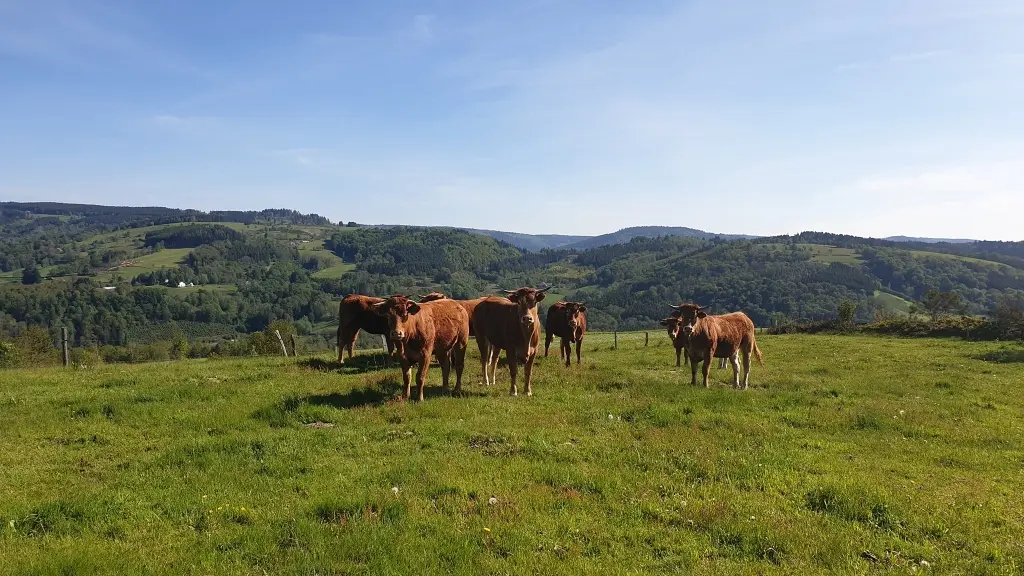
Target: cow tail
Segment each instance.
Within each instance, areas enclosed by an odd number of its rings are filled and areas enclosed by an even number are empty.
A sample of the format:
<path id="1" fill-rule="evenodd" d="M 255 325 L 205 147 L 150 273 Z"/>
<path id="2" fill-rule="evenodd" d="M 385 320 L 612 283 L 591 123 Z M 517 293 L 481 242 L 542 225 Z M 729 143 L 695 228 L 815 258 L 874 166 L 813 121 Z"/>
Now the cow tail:
<path id="1" fill-rule="evenodd" d="M 752 339 L 752 350 L 758 361 L 759 364 L 763 369 L 764 365 L 763 358 L 760 350 L 756 342 L 756 339 Z"/>

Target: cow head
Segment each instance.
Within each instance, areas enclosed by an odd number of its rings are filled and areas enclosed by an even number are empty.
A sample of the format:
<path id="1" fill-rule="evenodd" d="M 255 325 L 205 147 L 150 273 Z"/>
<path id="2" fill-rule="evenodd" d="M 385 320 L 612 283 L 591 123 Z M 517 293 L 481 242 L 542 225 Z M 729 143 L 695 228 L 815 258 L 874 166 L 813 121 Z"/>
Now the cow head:
<path id="1" fill-rule="evenodd" d="M 709 307 L 703 308 L 696 304 L 682 304 L 678 306 L 669 305 L 676 311 L 673 315 L 679 322 L 679 331 L 685 336 L 692 334 L 699 320 L 707 317 L 706 311 Z"/>
<path id="2" fill-rule="evenodd" d="M 517 305 L 521 326 L 524 331 L 532 331 L 538 322 L 537 317 L 537 303 L 541 301 L 545 298 L 545 293 L 550 287 L 538 290 L 533 288 L 524 287 L 513 291 L 505 290 L 508 299 Z"/>
<path id="3" fill-rule="evenodd" d="M 406 336 L 405 323 L 409 321 L 410 316 L 417 314 L 421 308 L 419 304 L 415 302 L 408 296 L 392 296 L 382 302 L 372 305 L 371 310 L 375 313 L 386 318 L 388 321 L 391 339 L 396 342 L 404 341 Z"/>
<path id="4" fill-rule="evenodd" d="M 439 292 L 431 292 L 419 298 L 419 302 L 422 303 L 446 299 L 448 297 L 444 294 Z"/>
<path id="5" fill-rule="evenodd" d="M 673 342 L 679 337 L 681 326 L 681 319 L 677 316 L 673 316 L 659 321 L 662 326 L 666 327 L 668 335 Z"/>
<path id="6" fill-rule="evenodd" d="M 576 302 L 565 302 L 564 311 L 565 309 L 566 318 L 570 332 L 575 332 L 583 321 L 587 309 L 584 303 Z"/>

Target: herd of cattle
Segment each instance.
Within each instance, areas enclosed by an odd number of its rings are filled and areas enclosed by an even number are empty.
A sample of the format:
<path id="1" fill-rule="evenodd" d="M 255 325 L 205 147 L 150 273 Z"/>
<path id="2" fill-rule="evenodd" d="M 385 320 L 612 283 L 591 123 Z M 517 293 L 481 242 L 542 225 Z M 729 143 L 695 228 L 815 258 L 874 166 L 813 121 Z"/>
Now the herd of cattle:
<path id="1" fill-rule="evenodd" d="M 448 391 L 451 369 L 456 371 L 455 393 L 460 393 L 466 353 L 470 337 L 474 337 L 478 345 L 484 385 L 494 384 L 500 352 L 505 352 L 511 379 L 510 395 L 517 396 L 517 366 L 524 365 L 525 394 L 532 395 L 532 373 L 540 341 L 540 324 L 537 306 L 549 288 L 539 289 L 524 287 L 513 291 L 505 290 L 506 297 L 490 296 L 467 300 L 454 300 L 436 291 L 419 298 L 398 295 L 384 298 L 353 294 L 345 297 L 339 305 L 338 360 L 343 365 L 345 352 L 350 360 L 359 330 L 383 336 L 389 357 L 396 357 L 401 365 L 406 399 L 411 397 L 412 366 L 417 365 L 416 381 L 418 398 L 423 401 L 424 385 L 432 356 L 438 360 L 442 373 L 444 390 Z M 703 386 L 708 387 L 711 359 L 718 358 L 723 369 L 727 359 L 732 362 L 734 387 L 740 387 L 739 354 L 743 356 L 743 389 L 748 388 L 751 353 L 763 367 L 763 359 L 756 343 L 753 321 L 742 312 L 710 316 L 706 308 L 695 304 L 683 304 L 672 307 L 672 316 L 661 321 L 676 349 L 676 366 L 680 367 L 680 358 L 691 365 L 692 384 L 697 385 L 698 363 L 702 362 Z M 581 347 L 586 331 L 586 307 L 583 303 L 562 301 L 550 306 L 545 325 L 545 357 L 554 338 L 560 338 L 560 355 L 566 366 L 571 366 L 572 345 L 575 344 L 577 364 L 581 362 Z"/>

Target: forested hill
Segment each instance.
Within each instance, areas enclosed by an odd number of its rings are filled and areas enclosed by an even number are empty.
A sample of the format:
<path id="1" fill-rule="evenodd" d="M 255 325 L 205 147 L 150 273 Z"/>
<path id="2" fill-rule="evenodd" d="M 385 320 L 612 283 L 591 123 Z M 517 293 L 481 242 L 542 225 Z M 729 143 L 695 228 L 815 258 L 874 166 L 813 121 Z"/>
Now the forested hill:
<path id="1" fill-rule="evenodd" d="M 289 320 L 300 333 L 332 339 L 338 299 L 349 292 L 382 295 L 440 290 L 456 298 L 467 298 L 525 285 L 552 284 L 550 303 L 565 297 L 588 301 L 592 329 L 649 329 L 668 313 L 667 304 L 694 300 L 717 311 L 744 310 L 758 323 L 833 318 L 843 300 L 857 304 L 857 316 L 864 321 L 878 314 L 904 314 L 931 289 L 959 294 L 967 312 L 983 314 L 1001 301 L 1024 301 L 1024 242 L 975 242 L 967 244 L 889 241 L 813 232 L 772 238 L 732 239 L 710 235 L 654 235 L 651 228 L 625 242 L 591 247 L 527 250 L 486 235 L 449 228 L 339 226 L 321 217 L 282 210 L 254 212 L 205 212 L 156 208 L 118 208 L 37 203 L 0 204 L 0 339 L 23 331 L 26 326 L 70 327 L 75 344 L 133 344 L 154 328 L 173 322 L 205 337 L 263 330 L 274 320 Z"/>

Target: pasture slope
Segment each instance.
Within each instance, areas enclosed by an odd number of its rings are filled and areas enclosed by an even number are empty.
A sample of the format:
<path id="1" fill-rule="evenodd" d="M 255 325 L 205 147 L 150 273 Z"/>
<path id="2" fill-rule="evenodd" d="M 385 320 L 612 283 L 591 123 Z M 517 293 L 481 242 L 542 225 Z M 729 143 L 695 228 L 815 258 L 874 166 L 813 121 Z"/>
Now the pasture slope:
<path id="1" fill-rule="evenodd" d="M 583 366 L 563 369 L 555 355 L 539 362 L 534 397 L 508 398 L 507 372 L 500 372 L 500 386 L 483 389 L 476 359 L 467 362 L 467 397 L 453 398 L 438 394 L 439 370 L 431 371 L 428 400 L 423 404 L 394 402 L 399 373 L 375 367 L 382 357 L 366 353 L 341 370 L 324 358 L 197 361 L 131 366 L 100 365 L 78 371 L 24 370 L 0 372 L 0 566 L 4 574 L 831 574 L 892 573 L 1019 574 L 1024 564 L 1024 474 L 1024 397 L 1021 393 L 1022 349 L 994 343 L 821 336 L 761 336 L 767 368 L 754 367 L 751 389 L 741 393 L 726 386 L 727 371 L 713 370 L 715 387 L 690 388 L 688 366 L 677 372 L 665 335 L 652 333 L 648 349 L 641 338 L 587 343 Z"/>

